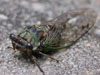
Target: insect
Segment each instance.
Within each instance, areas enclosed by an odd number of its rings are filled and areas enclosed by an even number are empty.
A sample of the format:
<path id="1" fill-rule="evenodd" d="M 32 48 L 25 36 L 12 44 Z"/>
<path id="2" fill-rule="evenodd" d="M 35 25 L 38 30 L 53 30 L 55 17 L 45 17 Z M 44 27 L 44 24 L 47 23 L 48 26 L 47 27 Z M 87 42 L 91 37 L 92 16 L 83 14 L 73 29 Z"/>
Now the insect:
<path id="1" fill-rule="evenodd" d="M 96 20 L 97 15 L 96 11 L 92 10 L 94 9 L 86 8 L 80 8 L 82 9 L 72 10 L 57 17 L 56 18 L 49 21 L 47 21 L 39 25 L 34 25 L 25 27 L 18 35 L 13 34 L 9 34 L 11 35 L 9 36 L 12 42 L 12 45 L 14 50 L 16 49 L 20 51 L 21 52 L 25 53 L 39 68 L 42 73 L 43 71 L 43 74 L 45 74 L 43 70 L 41 68 L 37 62 L 37 57 L 36 59 L 35 54 L 39 54 L 47 57 L 57 61 L 57 60 L 46 54 L 48 53 L 46 52 L 57 51 L 61 49 L 67 48 L 71 46 L 77 42 L 77 40 L 79 40 L 83 35 L 89 31 L 94 24 Z"/>

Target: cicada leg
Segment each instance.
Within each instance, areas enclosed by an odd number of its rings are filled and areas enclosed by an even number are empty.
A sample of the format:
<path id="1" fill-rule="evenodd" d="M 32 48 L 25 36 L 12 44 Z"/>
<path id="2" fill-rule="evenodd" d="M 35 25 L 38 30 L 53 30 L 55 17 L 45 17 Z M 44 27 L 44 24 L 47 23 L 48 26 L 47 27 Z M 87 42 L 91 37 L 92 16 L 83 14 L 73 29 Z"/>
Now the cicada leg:
<path id="1" fill-rule="evenodd" d="M 27 54 L 29 58 L 30 57 L 32 56 L 32 51 L 31 50 L 27 50 Z"/>
<path id="2" fill-rule="evenodd" d="M 31 62 L 32 61 L 35 65 L 36 63 L 36 65 L 43 74 L 44 75 L 46 74 L 44 72 L 38 63 L 36 57 L 32 56 Z"/>
<path id="3" fill-rule="evenodd" d="M 55 61 L 58 63 L 60 61 L 44 53 L 40 52 L 38 53 L 42 55 Z"/>
<path id="4" fill-rule="evenodd" d="M 7 48 L 12 49 L 15 51 L 16 48 L 15 47 L 12 42 L 13 47 L 8 46 Z"/>
<path id="5" fill-rule="evenodd" d="M 50 47 L 44 49 L 50 50 L 57 51 L 61 49 L 68 48 L 74 44 L 75 44 L 76 41 L 74 41 L 70 43 L 66 46 L 54 47 Z M 46 57 L 51 58 L 51 59 L 56 61 L 58 63 L 60 61 L 56 59 L 42 52 L 40 52 L 38 53 Z"/>
<path id="6" fill-rule="evenodd" d="M 14 52 L 11 54 L 15 54 L 16 51 L 15 48 L 9 46 L 6 48 L 11 49 L 13 49 Z"/>
<path id="7" fill-rule="evenodd" d="M 7 48 L 9 49 L 13 49 L 13 47 L 8 46 Z"/>

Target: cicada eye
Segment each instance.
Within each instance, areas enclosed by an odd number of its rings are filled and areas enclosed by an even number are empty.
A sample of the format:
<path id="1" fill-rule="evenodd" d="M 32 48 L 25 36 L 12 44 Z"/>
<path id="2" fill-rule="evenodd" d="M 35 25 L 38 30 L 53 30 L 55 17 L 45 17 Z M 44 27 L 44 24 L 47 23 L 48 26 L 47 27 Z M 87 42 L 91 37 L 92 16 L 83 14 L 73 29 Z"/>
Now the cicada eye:
<path id="1" fill-rule="evenodd" d="M 13 41 L 18 42 L 20 42 L 20 39 L 15 36 L 14 34 L 10 34 L 9 38 Z"/>
<path id="2" fill-rule="evenodd" d="M 28 43 L 27 46 L 27 48 L 32 49 L 33 47 L 31 43 Z"/>
<path id="3" fill-rule="evenodd" d="M 11 39 L 15 37 L 15 35 L 14 34 L 10 34 L 9 38 Z"/>

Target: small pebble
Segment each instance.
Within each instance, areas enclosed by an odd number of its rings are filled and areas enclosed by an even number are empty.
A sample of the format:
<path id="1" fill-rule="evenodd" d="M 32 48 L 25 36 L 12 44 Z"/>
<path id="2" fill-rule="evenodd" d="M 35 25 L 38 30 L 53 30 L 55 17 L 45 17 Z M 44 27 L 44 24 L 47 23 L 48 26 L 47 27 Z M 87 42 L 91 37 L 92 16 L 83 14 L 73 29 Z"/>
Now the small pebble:
<path id="1" fill-rule="evenodd" d="M 89 43 L 85 45 L 88 49 L 89 48 L 91 47 L 91 44 Z"/>
<path id="2" fill-rule="evenodd" d="M 0 14 L 0 19 L 5 20 L 9 19 L 8 18 L 6 15 Z"/>

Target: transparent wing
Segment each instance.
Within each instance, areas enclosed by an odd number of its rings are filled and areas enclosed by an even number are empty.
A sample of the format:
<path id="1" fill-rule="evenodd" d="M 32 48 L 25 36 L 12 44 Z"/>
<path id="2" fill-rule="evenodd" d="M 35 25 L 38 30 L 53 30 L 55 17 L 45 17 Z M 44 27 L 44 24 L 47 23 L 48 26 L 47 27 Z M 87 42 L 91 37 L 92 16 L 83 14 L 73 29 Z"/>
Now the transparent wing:
<path id="1" fill-rule="evenodd" d="M 66 44 L 72 42 L 70 41 L 75 41 L 77 40 L 82 36 L 88 31 L 89 31 L 89 30 L 94 24 L 96 20 L 97 14 L 95 10 L 88 8 L 81 8 L 83 9 L 73 10 L 63 14 L 52 20 L 46 22 L 40 25 L 50 25 L 49 29 L 48 30 L 47 32 L 46 30 L 46 34 L 49 36 L 46 36 L 46 40 L 47 40 L 52 43 L 55 43 L 53 42 L 58 43 L 59 41 L 63 41 L 59 43 L 64 44 Z"/>

